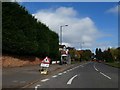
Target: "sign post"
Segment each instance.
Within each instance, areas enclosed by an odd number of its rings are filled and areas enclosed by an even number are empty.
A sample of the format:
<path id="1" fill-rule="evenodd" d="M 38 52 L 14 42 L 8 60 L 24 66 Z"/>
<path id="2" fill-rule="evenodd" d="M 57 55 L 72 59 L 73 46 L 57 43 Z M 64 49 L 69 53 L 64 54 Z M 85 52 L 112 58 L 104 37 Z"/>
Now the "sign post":
<path id="1" fill-rule="evenodd" d="M 43 59 L 40 66 L 42 68 L 40 70 L 41 74 L 48 74 L 48 69 L 50 65 L 50 58 L 46 57 L 47 58 Z"/>

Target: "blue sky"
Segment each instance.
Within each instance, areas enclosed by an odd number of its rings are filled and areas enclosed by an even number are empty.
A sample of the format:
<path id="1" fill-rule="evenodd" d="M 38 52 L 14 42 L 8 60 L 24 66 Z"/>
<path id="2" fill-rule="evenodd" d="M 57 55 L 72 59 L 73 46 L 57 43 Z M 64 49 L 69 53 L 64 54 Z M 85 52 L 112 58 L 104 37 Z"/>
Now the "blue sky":
<path id="1" fill-rule="evenodd" d="M 60 7 L 65 7 L 62 10 L 64 9 L 71 12 L 77 12 L 77 14 L 69 16 L 68 14 L 68 17 L 72 17 L 72 19 L 77 18 L 75 19 L 79 19 L 79 22 L 82 19 L 86 20 L 87 16 L 89 18 L 90 22 L 93 22 L 95 27 L 96 32 L 100 32 L 92 35 L 95 35 L 92 39 L 95 41 L 91 43 L 91 46 L 93 46 L 93 45 L 92 44 L 95 44 L 94 47 L 87 46 L 87 44 L 86 43 L 85 48 L 93 48 L 91 49 L 95 49 L 97 47 L 103 48 L 104 49 L 110 46 L 113 47 L 117 46 L 118 38 L 118 20 L 117 11 L 116 13 L 112 10 L 118 5 L 117 2 L 22 2 L 21 5 L 25 6 L 29 13 L 36 15 L 38 19 L 44 23 L 49 26 L 53 29 L 57 28 L 56 27 L 52 27 L 47 20 L 45 21 L 44 20 L 45 17 L 39 15 L 42 14 L 46 15 L 45 13 L 48 13 L 48 11 L 50 15 L 53 14 L 55 16 L 56 13 L 57 11 Z M 72 45 L 72 43 L 68 42 L 67 42 L 69 36 L 67 36 L 68 34 L 65 34 L 64 36 L 63 39 L 64 43 L 69 43 L 67 44 L 75 47 L 78 49 L 79 49 L 79 46 L 74 44 Z M 89 42 L 83 40 L 82 42 L 90 43 Z M 68 28 L 66 26 L 66 30 L 70 28 L 70 25 Z M 65 14 L 64 17 L 66 18 Z M 47 16 L 46 16 L 47 18 L 49 17 Z M 93 27 L 93 26 L 94 25 L 90 26 Z M 39 18 L 42 17 L 44 18 Z M 53 18 L 52 20 L 54 21 Z M 65 33 L 67 32 L 62 32 Z M 98 36 L 100 37 L 95 37 Z M 94 39 L 93 38 L 97 38 L 95 39 Z M 56 25 L 55 23 L 54 25 Z M 80 33 L 82 33 L 81 31 Z M 66 41 L 64 41 L 65 39 Z M 96 45 L 98 44 L 100 45 Z M 73 9 L 70 9 L 71 8 Z M 56 12 L 55 11 L 56 9 Z M 62 16 L 63 18 L 63 15 Z M 59 17 L 60 19 L 60 16 Z M 89 25 L 88 26 L 89 28 Z M 74 38 L 74 35 L 73 36 Z M 73 41 L 74 43 L 74 40 Z"/>

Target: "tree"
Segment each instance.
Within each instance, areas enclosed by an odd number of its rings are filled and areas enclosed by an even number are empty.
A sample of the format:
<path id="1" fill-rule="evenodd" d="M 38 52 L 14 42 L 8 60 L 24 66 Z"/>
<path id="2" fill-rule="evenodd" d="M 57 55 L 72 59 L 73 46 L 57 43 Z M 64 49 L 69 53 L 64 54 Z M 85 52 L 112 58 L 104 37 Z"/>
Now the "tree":
<path id="1" fill-rule="evenodd" d="M 110 51 L 112 55 L 114 61 L 116 61 L 118 56 L 118 49 L 116 48 L 111 48 Z"/>
<path id="2" fill-rule="evenodd" d="M 112 55 L 114 61 L 120 61 L 120 47 L 116 48 L 111 48 L 110 51 Z"/>
<path id="3" fill-rule="evenodd" d="M 118 47 L 117 50 L 117 61 L 119 61 L 120 63 L 120 47 Z"/>
<path id="4" fill-rule="evenodd" d="M 70 55 L 72 60 L 75 59 L 75 54 L 76 50 L 74 49 L 70 49 L 69 52 Z"/>
<path id="5" fill-rule="evenodd" d="M 85 61 L 91 60 L 92 56 L 92 54 L 91 50 L 87 49 L 89 50 L 84 50 L 82 54 L 82 60 L 87 60 Z"/>
<path id="6" fill-rule="evenodd" d="M 103 60 L 102 52 L 101 48 L 99 48 L 98 53 L 98 60 Z"/>
<path id="7" fill-rule="evenodd" d="M 103 60 L 103 58 L 102 55 L 103 57 L 102 53 L 103 55 L 101 48 L 97 49 L 99 48 L 96 48 L 96 55 L 95 55 L 97 60 Z"/>
<path id="8" fill-rule="evenodd" d="M 96 55 L 95 54 L 96 59 L 99 59 L 99 52 L 97 47 L 95 53 Z"/>
<path id="9" fill-rule="evenodd" d="M 32 55 L 42 57 L 48 56 L 52 58 L 58 58 L 59 56 L 59 39 L 58 34 L 49 29 L 46 25 L 41 22 L 39 22 L 30 14 L 29 13 L 25 8 L 26 7 L 21 6 L 17 3 L 9 2 L 3 2 L 2 5 L 2 34 L 3 38 L 2 39 L 3 45 L 2 49 L 3 53 L 11 54 L 26 55 Z"/>
<path id="10" fill-rule="evenodd" d="M 110 49 L 109 47 L 107 51 L 106 49 L 103 53 L 103 57 L 106 62 L 113 62 L 114 61 L 112 55 L 110 51 Z"/>

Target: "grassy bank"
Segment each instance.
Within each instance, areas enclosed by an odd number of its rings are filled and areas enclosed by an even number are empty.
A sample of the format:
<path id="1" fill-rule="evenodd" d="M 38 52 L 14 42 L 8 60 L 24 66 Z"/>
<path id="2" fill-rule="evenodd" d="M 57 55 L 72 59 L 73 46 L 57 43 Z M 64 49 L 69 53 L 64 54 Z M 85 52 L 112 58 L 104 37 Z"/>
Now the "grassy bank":
<path id="1" fill-rule="evenodd" d="M 111 62 L 113 63 L 105 63 L 108 65 L 118 68 L 120 68 L 120 63 L 116 62 Z"/>

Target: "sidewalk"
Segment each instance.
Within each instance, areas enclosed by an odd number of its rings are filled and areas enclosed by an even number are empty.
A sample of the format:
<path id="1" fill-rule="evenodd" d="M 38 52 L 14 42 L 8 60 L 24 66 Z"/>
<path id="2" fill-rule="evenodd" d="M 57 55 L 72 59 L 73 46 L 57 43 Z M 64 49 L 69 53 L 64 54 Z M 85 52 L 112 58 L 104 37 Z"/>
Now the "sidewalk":
<path id="1" fill-rule="evenodd" d="M 11 68 L 3 68 L 2 71 L 3 69 L 2 73 L 3 77 L 2 75 L 2 85 L 3 83 L 2 87 L 5 88 L 16 88 L 25 87 L 29 86 L 29 85 L 34 83 L 49 76 L 59 72 L 64 71 L 64 70 L 75 66 L 79 64 L 64 65 L 66 64 L 62 65 L 54 64 L 56 65 L 50 65 L 50 68 L 47 70 L 49 70 L 48 75 L 41 75 L 39 71 L 38 71 L 40 67 L 38 66 L 40 65 L 28 66 L 21 67 Z"/>

